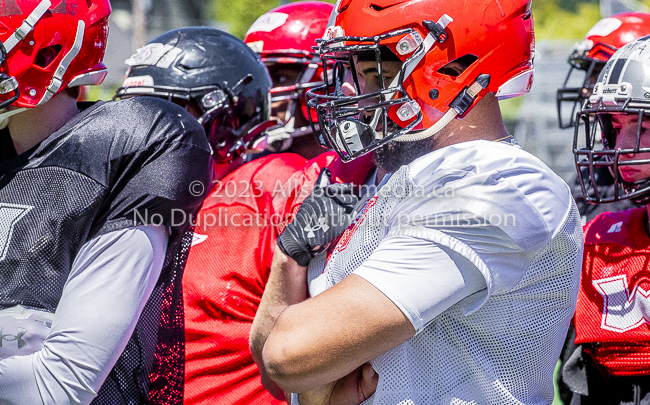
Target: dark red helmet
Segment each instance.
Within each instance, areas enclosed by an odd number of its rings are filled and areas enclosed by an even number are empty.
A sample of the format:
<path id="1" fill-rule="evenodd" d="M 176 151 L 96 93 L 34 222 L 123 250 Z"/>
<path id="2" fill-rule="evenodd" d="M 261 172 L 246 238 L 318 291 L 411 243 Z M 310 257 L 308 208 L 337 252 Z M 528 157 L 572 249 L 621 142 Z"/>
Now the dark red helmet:
<path id="1" fill-rule="evenodd" d="M 0 20 L 0 40 L 3 45 L 0 50 L 0 109 L 10 104 L 20 107 L 29 108 L 42 104 L 67 87 L 100 84 L 106 75 L 106 67 L 102 62 L 105 52 L 108 30 L 108 18 L 111 12 L 109 0 L 41 0 L 14 0 L 4 3 Z"/>
<path id="2" fill-rule="evenodd" d="M 270 132 L 269 144 L 275 141 L 285 141 L 284 149 L 288 148 L 291 138 L 312 133 L 311 125 L 296 128 L 294 122 L 298 108 L 304 117 L 310 119 L 305 100 L 305 90 L 324 84 L 321 59 L 313 49 L 316 44 L 316 39 L 321 38 L 326 28 L 329 17 L 333 9 L 333 4 L 317 1 L 300 1 L 280 6 L 259 17 L 247 32 L 244 41 L 258 54 L 273 74 L 273 68 L 278 64 L 290 64 L 300 67 L 296 82 L 273 87 L 271 91 L 272 103 L 286 102 L 286 109 L 283 127 Z"/>
<path id="3" fill-rule="evenodd" d="M 569 128 L 575 124 L 575 117 L 582 104 L 591 94 L 600 72 L 612 55 L 620 48 L 628 43 L 645 36 L 650 35 L 650 13 L 638 12 L 627 12 L 618 14 L 602 19 L 589 30 L 582 42 L 575 44 L 568 59 L 570 68 L 563 85 L 557 92 L 557 105 L 559 124 L 560 128 Z M 573 73 L 580 73 L 581 77 L 575 77 Z"/>
<path id="4" fill-rule="evenodd" d="M 325 63 L 336 63 L 331 75 L 326 72 L 327 95 L 320 95 L 315 91 L 308 91 L 309 106 L 317 108 L 320 130 L 345 161 L 369 152 L 390 141 L 413 141 L 431 136 L 456 117 L 463 117 L 486 93 L 495 93 L 500 100 L 528 93 L 532 84 L 534 47 L 533 21 L 529 0 L 453 2 L 433 0 L 413 2 L 406 0 L 340 0 L 335 18 L 319 45 L 319 52 Z M 383 76 L 379 74 L 381 89 L 364 95 L 356 75 L 352 75 L 357 96 L 346 95 L 341 91 L 346 72 L 354 69 L 354 58 L 372 55 L 371 61 L 377 61 L 377 71 L 382 72 L 380 62 L 387 57 L 396 58 L 403 63 L 400 72 L 392 83 L 384 83 Z M 360 102 L 367 103 L 359 109 Z"/>

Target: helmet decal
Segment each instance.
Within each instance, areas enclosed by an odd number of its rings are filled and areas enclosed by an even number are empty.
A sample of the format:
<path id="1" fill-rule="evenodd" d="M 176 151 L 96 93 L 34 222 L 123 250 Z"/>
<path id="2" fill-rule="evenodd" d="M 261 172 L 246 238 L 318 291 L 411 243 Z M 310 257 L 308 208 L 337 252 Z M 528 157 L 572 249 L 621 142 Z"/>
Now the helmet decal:
<path id="1" fill-rule="evenodd" d="M 148 92 L 154 92 L 153 86 L 155 85 L 153 77 L 149 75 L 144 75 L 142 76 L 135 76 L 126 78 L 123 83 L 123 87 L 127 88 L 127 93 L 130 91 L 135 92 L 139 92 L 143 91 Z M 134 87 L 144 87 L 144 89 L 134 89 Z"/>
<path id="2" fill-rule="evenodd" d="M 51 10 L 53 14 L 59 14 L 76 15 L 78 9 L 78 5 L 73 2 L 66 0 L 62 0 L 58 5 Z"/>
<path id="3" fill-rule="evenodd" d="M 601 20 L 597 23 L 587 32 L 586 37 L 597 36 L 605 37 L 609 35 L 615 31 L 620 28 L 623 23 L 620 19 L 613 17 L 609 17 Z"/>
<path id="4" fill-rule="evenodd" d="M 171 65 L 182 51 L 181 49 L 177 49 L 174 45 L 167 44 L 151 43 L 137 50 L 136 53 L 126 60 L 125 64 L 129 66 L 145 65 L 156 66 L 165 69 L 170 67 Z"/>
<path id="5" fill-rule="evenodd" d="M 17 15 L 21 15 L 24 13 L 23 12 L 20 7 L 17 3 L 16 0 L 5 0 L 4 2 L 4 6 L 0 11 L 0 17 L 4 17 Z"/>
<path id="6" fill-rule="evenodd" d="M 268 12 L 256 20 L 246 33 L 248 35 L 253 32 L 270 32 L 281 26 L 285 24 L 289 16 L 289 15 L 285 13 L 273 12 Z"/>

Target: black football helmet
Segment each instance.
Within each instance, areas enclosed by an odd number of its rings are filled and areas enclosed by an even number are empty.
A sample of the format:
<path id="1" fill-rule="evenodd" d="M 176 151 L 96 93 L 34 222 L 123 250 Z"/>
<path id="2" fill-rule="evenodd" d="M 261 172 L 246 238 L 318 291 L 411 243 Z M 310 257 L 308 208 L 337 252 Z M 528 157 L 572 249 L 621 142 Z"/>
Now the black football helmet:
<path id="1" fill-rule="evenodd" d="M 195 115 L 204 128 L 218 164 L 232 162 L 255 143 L 270 126 L 277 125 L 276 121 L 270 121 L 270 97 L 271 79 L 263 62 L 245 43 L 232 35 L 218 29 L 206 27 L 187 27 L 168 31 L 155 38 L 124 62 L 130 66 L 123 86 L 117 89 L 115 98 L 139 95 L 165 98 L 184 107 Z"/>

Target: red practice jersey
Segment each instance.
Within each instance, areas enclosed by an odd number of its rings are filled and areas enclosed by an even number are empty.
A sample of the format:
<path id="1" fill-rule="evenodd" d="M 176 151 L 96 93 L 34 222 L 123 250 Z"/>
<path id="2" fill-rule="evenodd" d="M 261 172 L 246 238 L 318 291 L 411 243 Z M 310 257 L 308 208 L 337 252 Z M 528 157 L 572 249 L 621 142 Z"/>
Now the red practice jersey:
<path id="1" fill-rule="evenodd" d="M 650 239 L 645 230 L 647 220 L 646 207 L 616 213 L 608 212 L 599 215 L 586 225 L 584 230 L 585 242 L 583 267 L 575 317 L 576 343 L 583 344 L 597 363 L 601 365 L 611 374 L 621 376 L 650 375 Z"/>
<path id="2" fill-rule="evenodd" d="M 253 360 L 249 348 L 250 329 L 268 279 L 277 237 L 296 212 L 300 204 L 309 194 L 322 168 L 328 166 L 332 174 L 332 182 L 349 182 L 360 184 L 364 181 L 370 169 L 370 155 L 344 165 L 334 152 L 327 152 L 308 162 L 300 156 L 288 153 L 271 155 L 257 159 L 233 171 L 215 185 L 195 220 L 195 234 L 183 277 L 183 291 L 185 314 L 186 357 L 184 404 L 280 404 L 262 386 L 259 370 Z"/>

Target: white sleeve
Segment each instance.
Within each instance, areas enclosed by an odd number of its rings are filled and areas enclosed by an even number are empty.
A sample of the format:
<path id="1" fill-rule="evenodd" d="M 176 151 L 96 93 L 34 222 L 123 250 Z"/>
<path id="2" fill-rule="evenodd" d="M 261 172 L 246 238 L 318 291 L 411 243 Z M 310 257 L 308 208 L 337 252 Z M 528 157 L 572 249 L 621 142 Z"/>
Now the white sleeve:
<path id="1" fill-rule="evenodd" d="M 148 225 L 111 232 L 92 239 L 82 246 L 74 262 L 55 313 L 51 328 L 40 349 L 32 354 L 9 357 L 0 361 L 0 404 L 89 404 L 96 395 L 103 382 L 124 349 L 133 332 L 141 312 L 159 277 L 164 261 L 168 240 L 167 227 Z"/>
<path id="2" fill-rule="evenodd" d="M 468 260 L 456 252 L 429 241 L 413 237 L 397 235 L 384 238 L 365 262 L 354 273 L 372 284 L 397 305 L 414 326 L 416 332 L 420 332 L 426 325 L 446 309 L 475 293 L 487 294 L 486 282 L 481 272 Z"/>

